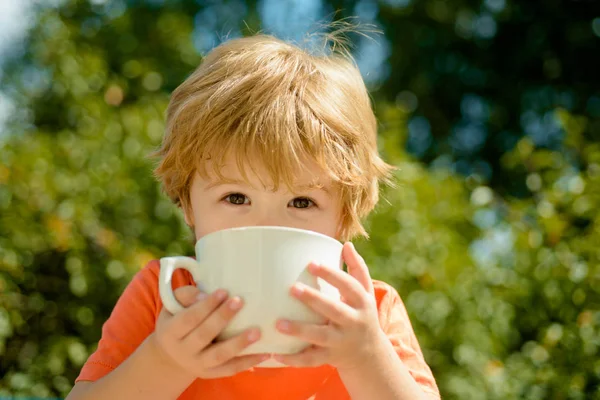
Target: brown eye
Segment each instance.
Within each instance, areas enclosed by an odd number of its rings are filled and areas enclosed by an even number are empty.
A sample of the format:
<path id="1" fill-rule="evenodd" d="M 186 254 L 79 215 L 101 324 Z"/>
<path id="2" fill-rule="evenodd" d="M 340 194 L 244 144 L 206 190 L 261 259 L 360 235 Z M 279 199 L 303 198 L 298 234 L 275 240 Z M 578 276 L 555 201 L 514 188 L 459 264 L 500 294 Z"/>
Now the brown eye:
<path id="1" fill-rule="evenodd" d="M 315 205 L 313 201 L 310 199 L 304 197 L 300 197 L 298 198 L 294 198 L 290 203 L 291 206 L 295 208 L 302 209 L 309 208 Z"/>
<path id="2" fill-rule="evenodd" d="M 248 197 L 240 193 L 234 193 L 225 197 L 225 200 L 231 204 L 238 205 L 240 205 L 249 204 Z"/>

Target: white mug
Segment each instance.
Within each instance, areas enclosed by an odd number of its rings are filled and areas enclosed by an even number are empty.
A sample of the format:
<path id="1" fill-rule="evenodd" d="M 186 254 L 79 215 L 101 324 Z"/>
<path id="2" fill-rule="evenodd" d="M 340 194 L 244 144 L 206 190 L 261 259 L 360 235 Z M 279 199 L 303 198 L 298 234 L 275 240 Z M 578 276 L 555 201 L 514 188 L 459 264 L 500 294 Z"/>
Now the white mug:
<path id="1" fill-rule="evenodd" d="M 244 305 L 216 340 L 223 340 L 241 333 L 252 326 L 261 329 L 261 339 L 247 347 L 241 354 L 271 353 L 282 354 L 296 353 L 307 347 L 308 343 L 276 331 L 276 321 L 281 318 L 319 324 L 327 321 L 290 294 L 290 288 L 296 282 L 301 282 L 319 290 L 324 294 L 339 299 L 339 291 L 327 282 L 310 274 L 307 269 L 310 262 L 316 262 L 331 268 L 342 268 L 342 244 L 333 238 L 311 231 L 285 227 L 253 226 L 255 227 L 232 228 L 211 233 L 198 240 L 195 247 L 196 259 L 181 256 L 161 258 L 160 267 L 159 291 L 164 307 L 174 314 L 184 309 L 174 297 L 171 282 L 174 271 L 179 268 L 189 271 L 200 290 L 210 293 L 220 288 L 226 289 L 230 296 L 238 296 L 244 300 Z M 270 358 L 259 367 L 279 367 L 283 365 Z"/>

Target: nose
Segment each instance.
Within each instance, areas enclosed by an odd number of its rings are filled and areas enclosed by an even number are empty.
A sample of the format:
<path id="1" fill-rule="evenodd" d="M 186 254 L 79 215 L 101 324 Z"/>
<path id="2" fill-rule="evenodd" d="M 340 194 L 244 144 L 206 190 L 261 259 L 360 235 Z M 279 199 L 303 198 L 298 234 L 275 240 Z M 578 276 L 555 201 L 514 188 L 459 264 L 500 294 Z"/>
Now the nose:
<path id="1" fill-rule="evenodd" d="M 265 212 L 258 216 L 255 222 L 254 226 L 286 226 L 284 218 L 272 210 L 266 210 Z"/>

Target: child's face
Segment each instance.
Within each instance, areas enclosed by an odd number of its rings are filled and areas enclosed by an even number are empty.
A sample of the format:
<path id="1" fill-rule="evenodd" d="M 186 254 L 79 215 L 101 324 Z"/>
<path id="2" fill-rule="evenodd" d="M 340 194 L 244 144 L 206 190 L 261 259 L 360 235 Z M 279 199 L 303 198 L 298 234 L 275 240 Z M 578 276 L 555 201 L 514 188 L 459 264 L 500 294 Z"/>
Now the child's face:
<path id="1" fill-rule="evenodd" d="M 231 158 L 220 171 L 229 180 L 238 181 L 234 183 L 219 182 L 203 179 L 199 174 L 195 175 L 190 191 L 191 215 L 186 215 L 186 222 L 194 227 L 196 239 L 215 231 L 234 227 L 253 226 L 284 226 L 315 231 L 335 238 L 339 236 L 340 226 L 341 206 L 338 194 L 325 174 L 314 165 L 309 163 L 300 173 L 292 194 L 284 183 L 275 191 L 263 185 L 260 180 L 251 170 L 247 171 L 249 184 L 245 183 L 243 177 Z M 259 169 L 257 173 L 261 176 L 263 172 Z M 315 184 L 323 187 L 316 189 Z"/>

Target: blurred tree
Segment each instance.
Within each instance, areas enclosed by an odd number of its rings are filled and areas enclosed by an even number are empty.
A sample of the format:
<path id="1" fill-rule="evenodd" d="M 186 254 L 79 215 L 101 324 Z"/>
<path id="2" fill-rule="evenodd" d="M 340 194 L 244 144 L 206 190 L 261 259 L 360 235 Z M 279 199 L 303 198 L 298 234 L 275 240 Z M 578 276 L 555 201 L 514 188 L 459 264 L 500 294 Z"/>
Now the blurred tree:
<path id="1" fill-rule="evenodd" d="M 597 249 L 599 222 L 596 210 L 600 205 L 600 145 L 587 142 L 582 134 L 589 119 L 558 108 L 555 115 L 566 133 L 565 148 L 570 151 L 560 153 L 536 148 L 528 138 L 523 139 L 501 160 L 505 169 L 527 168 L 527 187 L 536 194 L 528 199 L 502 198 L 486 186 L 461 181 L 446 169 L 425 169 L 397 150 L 408 137 L 407 115 L 394 106 L 380 106 L 379 118 L 385 122 L 381 134 L 388 158 L 400 167 L 398 189 L 386 191 L 386 200 L 371 219 L 371 239 L 360 247 L 378 275 L 396 286 L 405 301 L 427 359 L 446 398 L 493 399 L 600 399 L 600 253 Z M 578 152 L 587 168 L 580 172 L 569 163 L 572 152 Z"/>
<path id="2" fill-rule="evenodd" d="M 324 12 L 344 8 L 337 18 L 356 13 L 385 27 L 391 57 L 381 79 L 372 81 L 381 128 L 382 147 L 388 160 L 399 166 L 399 188 L 386 190 L 383 202 L 369 221 L 371 240 L 359 243 L 375 277 L 394 283 L 405 301 L 423 348 L 445 398 L 478 399 L 569 399 L 600 398 L 600 303 L 599 238 L 600 174 L 598 66 L 597 46 L 600 24 L 591 2 L 559 0 L 539 4 L 493 0 L 452 3 L 436 0 L 335 1 L 326 2 Z M 169 93 L 200 63 L 199 50 L 266 24 L 265 1 L 120 0 L 106 1 L 63 0 L 56 8 L 42 8 L 22 56 L 7 65 L 1 88 L 17 103 L 16 113 L 0 139 L 0 395 L 66 396 L 84 360 L 95 348 L 103 324 L 129 278 L 150 258 L 191 252 L 191 236 L 180 215 L 158 189 L 145 155 L 160 142 Z M 417 159 L 431 163 L 427 169 Z"/>
<path id="3" fill-rule="evenodd" d="M 600 54 L 597 50 L 600 39 L 599 5 L 592 1 L 557 0 L 540 3 L 503 0 L 476 0 L 448 2 L 441 0 L 403 1 L 387 0 L 379 2 L 379 18 L 393 49 L 389 58 L 389 75 L 379 91 L 385 99 L 413 112 L 409 125 L 407 148 L 412 154 L 429 163 L 448 163 L 460 174 L 472 177 L 492 186 L 501 194 L 521 197 L 531 195 L 519 170 L 506 170 L 500 160 L 522 137 L 526 137 L 537 147 L 556 151 L 562 148 L 564 132 L 554 112 L 557 106 L 576 114 L 587 115 L 590 120 L 584 134 L 589 141 L 600 140 Z"/>

